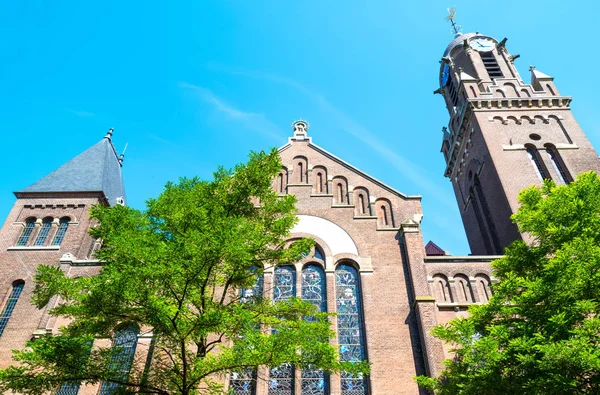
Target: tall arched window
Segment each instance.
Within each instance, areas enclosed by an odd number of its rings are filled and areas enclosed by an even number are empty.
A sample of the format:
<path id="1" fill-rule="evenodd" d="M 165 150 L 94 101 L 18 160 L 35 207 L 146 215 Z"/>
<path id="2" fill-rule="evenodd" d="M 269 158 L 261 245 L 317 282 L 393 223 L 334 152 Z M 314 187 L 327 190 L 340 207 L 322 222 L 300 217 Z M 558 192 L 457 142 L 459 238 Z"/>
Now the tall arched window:
<path id="1" fill-rule="evenodd" d="M 36 219 L 34 218 L 28 218 L 25 223 L 25 227 L 24 227 L 22 232 L 17 241 L 17 246 L 25 246 L 29 240 L 30 237 L 34 228 Z"/>
<path id="2" fill-rule="evenodd" d="M 0 314 L 0 336 L 2 335 L 16 306 L 18 300 L 23 290 L 24 286 L 24 281 L 20 280 L 13 282 L 11 292 L 8 298 L 5 303 L 1 313 Z"/>
<path id="3" fill-rule="evenodd" d="M 284 301 L 296 296 L 296 272 L 294 266 L 280 266 L 275 269 L 273 283 L 274 292 L 273 299 L 276 302 Z M 287 363 L 270 369 L 269 378 L 269 387 L 268 394 L 273 395 L 292 395 L 294 392 L 294 380 L 295 370 L 293 365 Z"/>
<path id="4" fill-rule="evenodd" d="M 301 288 L 302 299 L 310 302 L 316 306 L 318 312 L 326 312 L 326 294 L 325 273 L 320 265 L 310 264 L 302 269 Z M 317 369 L 306 368 L 302 370 L 301 379 L 301 393 L 309 395 L 325 395 L 328 391 L 328 378 L 322 370 Z"/>
<path id="5" fill-rule="evenodd" d="M 336 269 L 335 276 L 338 331 L 338 341 L 340 349 L 340 361 L 358 362 L 365 359 L 365 352 L 363 328 L 362 305 L 360 294 L 360 288 L 358 272 L 353 266 L 346 264 L 341 264 Z M 358 395 L 367 394 L 367 385 L 366 378 L 361 375 L 355 375 L 341 372 L 341 395 Z"/>
<path id="6" fill-rule="evenodd" d="M 62 242 L 66 233 L 70 221 L 70 217 L 64 217 L 60 219 L 60 220 L 58 228 L 53 240 L 52 243 L 53 246 L 59 246 Z"/>
<path id="7" fill-rule="evenodd" d="M 34 245 L 37 246 L 43 246 L 45 243 L 52 225 L 53 219 L 54 218 L 48 217 L 47 217 L 43 219 L 41 228 L 36 238 Z"/>
<path id="8" fill-rule="evenodd" d="M 121 381 L 125 381 L 128 379 L 129 373 L 133 364 L 137 343 L 137 337 L 140 329 L 133 325 L 128 325 L 118 329 L 115 333 L 112 350 L 114 354 L 111 357 L 111 367 L 117 370 L 117 375 L 115 378 Z M 102 384 L 99 395 L 112 395 L 120 386 L 119 384 L 105 380 Z"/>
<path id="9" fill-rule="evenodd" d="M 545 145 L 547 155 L 551 162 L 562 183 L 563 184 L 567 184 L 573 181 L 573 180 L 564 163 L 559 153 L 554 145 L 550 144 Z"/>
<path id="10" fill-rule="evenodd" d="M 231 372 L 229 384 L 229 389 L 232 395 L 254 395 L 256 392 L 256 380 L 257 378 L 256 369 L 252 367 L 248 367 L 237 371 Z M 255 284 L 251 287 L 240 290 L 240 298 L 243 303 L 254 301 L 261 299 L 263 294 L 263 277 L 260 273 L 256 278 Z M 249 269 L 253 272 L 259 271 L 256 266 Z"/>
<path id="11" fill-rule="evenodd" d="M 551 178 L 541 158 L 537 149 L 532 145 L 528 144 L 524 147 L 526 147 L 527 154 L 533 166 L 537 176 L 542 181 L 545 179 L 551 179 Z"/>

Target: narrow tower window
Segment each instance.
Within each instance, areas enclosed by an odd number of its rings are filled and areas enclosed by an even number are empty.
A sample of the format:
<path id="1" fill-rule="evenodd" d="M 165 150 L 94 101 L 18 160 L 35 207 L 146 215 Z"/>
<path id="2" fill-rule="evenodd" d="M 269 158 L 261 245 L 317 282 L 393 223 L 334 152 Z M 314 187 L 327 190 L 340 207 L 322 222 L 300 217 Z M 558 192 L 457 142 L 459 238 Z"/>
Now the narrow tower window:
<path id="1" fill-rule="evenodd" d="M 545 146 L 547 155 L 551 162 L 555 170 L 559 177 L 562 184 L 567 184 L 572 182 L 572 178 L 555 146 L 551 144 L 546 144 Z"/>
<path id="2" fill-rule="evenodd" d="M 8 298 L 0 315 L 0 337 L 4 331 L 13 312 L 24 287 L 24 281 L 17 281 L 13 283 L 11 292 Z"/>
<path id="3" fill-rule="evenodd" d="M 35 225 L 35 218 L 27 218 L 25 226 L 22 232 L 17 241 L 17 246 L 25 246 L 27 243 L 31 235 Z"/>
<path id="4" fill-rule="evenodd" d="M 48 236 L 49 232 L 50 231 L 53 219 L 49 217 L 43 219 L 42 225 L 34 244 L 36 246 L 43 246 L 45 243 Z"/>
<path id="5" fill-rule="evenodd" d="M 541 158 L 537 149 L 533 146 L 528 144 L 526 147 L 526 151 L 529 158 L 540 181 L 542 181 L 545 179 L 551 179 L 551 178 Z"/>
<path id="6" fill-rule="evenodd" d="M 453 106 L 457 106 L 458 102 L 458 95 L 452 79 L 450 78 L 447 85 L 450 98 L 451 102 L 452 102 Z"/>
<path id="7" fill-rule="evenodd" d="M 358 272 L 352 265 L 343 264 L 338 266 L 335 272 L 336 299 L 338 327 L 338 334 L 340 354 L 340 361 L 357 362 L 365 360 L 365 350 L 363 329 L 362 306 L 360 295 L 360 289 Z M 341 395 L 367 395 L 367 384 L 365 376 L 341 372 Z"/>
<path id="8" fill-rule="evenodd" d="M 133 364 L 139 330 L 136 326 L 130 325 L 121 328 L 117 330 L 114 337 L 113 350 L 114 353 L 111 357 L 111 367 L 117 371 L 117 375 L 116 379 L 120 381 L 128 381 L 129 373 Z M 121 386 L 116 383 L 108 381 L 104 381 L 100 390 L 99 395 L 110 395 L 116 392 Z"/>
<path id="9" fill-rule="evenodd" d="M 287 363 L 270 369 L 269 378 L 269 385 L 268 394 L 273 395 L 290 395 L 294 394 L 294 380 L 295 370 L 293 365 Z M 296 296 L 296 272 L 293 266 L 280 266 L 275 269 L 273 281 L 274 281 L 273 288 L 274 287 L 273 301 L 278 302 L 287 300 Z"/>
<path id="10" fill-rule="evenodd" d="M 302 271 L 302 299 L 310 302 L 316 306 L 318 312 L 324 312 L 327 310 L 326 305 L 326 292 L 325 275 L 323 269 L 318 265 L 311 264 L 306 266 Z M 306 368 L 302 370 L 301 379 L 301 394 L 324 395 L 328 392 L 328 387 L 327 376 L 323 370 L 314 368 Z"/>
<path id="11" fill-rule="evenodd" d="M 59 226 L 52 242 L 53 247 L 54 246 L 59 246 L 62 242 L 66 233 L 70 219 L 69 217 L 64 217 L 60 219 Z"/>
<path id="12" fill-rule="evenodd" d="M 488 52 L 482 52 L 480 53 L 482 61 L 490 78 L 502 78 L 503 74 L 492 50 Z"/>

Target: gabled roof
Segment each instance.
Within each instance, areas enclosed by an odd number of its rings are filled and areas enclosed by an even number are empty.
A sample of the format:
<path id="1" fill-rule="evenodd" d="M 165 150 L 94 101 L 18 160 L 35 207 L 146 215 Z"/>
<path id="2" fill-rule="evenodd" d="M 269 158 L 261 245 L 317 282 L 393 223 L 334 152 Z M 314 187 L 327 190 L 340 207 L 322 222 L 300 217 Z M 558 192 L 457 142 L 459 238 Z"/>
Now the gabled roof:
<path id="1" fill-rule="evenodd" d="M 532 76 L 533 77 L 538 80 L 553 80 L 554 78 L 546 74 L 539 71 L 532 66 L 531 68 Z"/>
<path id="2" fill-rule="evenodd" d="M 426 244 L 425 248 L 426 256 L 445 256 L 446 254 L 444 250 L 431 241 L 430 241 Z"/>
<path id="3" fill-rule="evenodd" d="M 117 205 L 117 198 L 122 198 L 125 203 L 125 191 L 121 171 L 122 164 L 111 141 L 112 130 L 106 137 L 88 149 L 36 182 L 22 190 L 14 193 L 18 196 L 24 193 L 91 192 L 102 192 L 111 206 Z"/>
<path id="4" fill-rule="evenodd" d="M 395 195 L 404 199 L 421 199 L 421 195 L 407 195 L 399 191 L 371 176 L 345 161 L 324 149 L 312 143 L 312 138 L 307 136 L 306 132 L 308 128 L 308 125 L 306 121 L 296 121 L 292 126 L 295 132 L 293 137 L 288 139 L 288 143 L 279 148 L 278 151 L 281 152 L 290 147 L 291 147 L 293 141 L 308 141 L 308 146 L 330 159 L 338 163 L 390 192 Z M 301 129 L 297 129 L 297 125 L 302 125 Z"/>

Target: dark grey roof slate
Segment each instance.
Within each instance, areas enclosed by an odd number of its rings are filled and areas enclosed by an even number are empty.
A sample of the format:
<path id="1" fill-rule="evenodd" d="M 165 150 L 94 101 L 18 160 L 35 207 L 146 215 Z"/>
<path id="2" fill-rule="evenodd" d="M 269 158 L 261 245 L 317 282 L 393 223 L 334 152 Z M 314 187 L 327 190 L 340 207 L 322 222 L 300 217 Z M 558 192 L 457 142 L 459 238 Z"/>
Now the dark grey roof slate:
<path id="1" fill-rule="evenodd" d="M 110 139 L 106 137 L 99 142 L 33 184 L 19 192 L 103 192 L 110 205 L 114 206 L 117 202 L 117 198 L 122 197 L 125 201 L 125 191 L 121 171 L 121 164 Z"/>

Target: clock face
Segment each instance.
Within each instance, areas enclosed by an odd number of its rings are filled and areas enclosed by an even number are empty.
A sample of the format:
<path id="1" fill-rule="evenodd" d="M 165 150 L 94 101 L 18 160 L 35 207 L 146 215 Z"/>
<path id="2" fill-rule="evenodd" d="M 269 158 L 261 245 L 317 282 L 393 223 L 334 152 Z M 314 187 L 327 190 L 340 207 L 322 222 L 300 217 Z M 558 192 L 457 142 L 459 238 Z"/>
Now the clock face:
<path id="1" fill-rule="evenodd" d="M 475 50 L 481 52 L 487 52 L 492 51 L 495 47 L 495 42 L 490 39 L 486 38 L 478 38 L 471 40 L 469 43 L 470 47 Z"/>
<path id="2" fill-rule="evenodd" d="M 445 63 L 442 72 L 442 86 L 446 86 L 447 83 L 449 78 L 450 72 L 449 67 L 447 63 Z"/>

